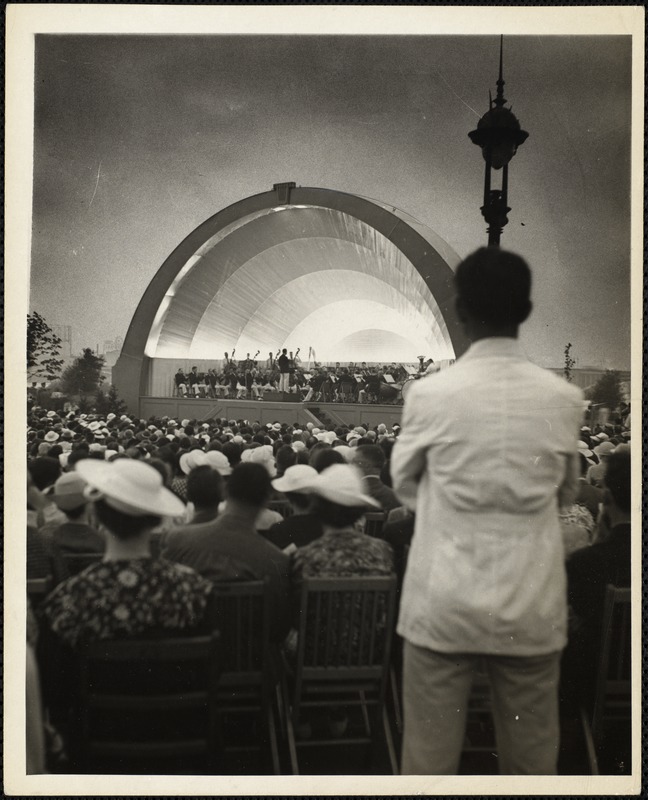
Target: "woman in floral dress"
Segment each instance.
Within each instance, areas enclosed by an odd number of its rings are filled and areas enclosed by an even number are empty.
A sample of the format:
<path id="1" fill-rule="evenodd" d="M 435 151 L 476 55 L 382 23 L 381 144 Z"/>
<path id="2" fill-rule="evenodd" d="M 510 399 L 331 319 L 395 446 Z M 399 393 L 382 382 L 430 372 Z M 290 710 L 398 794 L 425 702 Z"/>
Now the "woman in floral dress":
<path id="1" fill-rule="evenodd" d="M 212 584 L 188 567 L 151 557 L 149 539 L 151 530 L 160 524 L 162 516 L 176 516 L 184 510 L 184 504 L 164 486 L 159 472 L 142 461 L 119 459 L 113 462 L 103 462 L 87 459 L 77 464 L 77 471 L 88 484 L 87 495 L 93 501 L 97 518 L 105 530 L 107 542 L 104 559 L 57 586 L 42 604 L 42 646 L 39 654 L 44 693 L 54 719 L 64 727 L 76 686 L 76 650 L 81 644 L 108 639 L 187 635 L 207 633 L 213 628 L 211 609 Z"/>

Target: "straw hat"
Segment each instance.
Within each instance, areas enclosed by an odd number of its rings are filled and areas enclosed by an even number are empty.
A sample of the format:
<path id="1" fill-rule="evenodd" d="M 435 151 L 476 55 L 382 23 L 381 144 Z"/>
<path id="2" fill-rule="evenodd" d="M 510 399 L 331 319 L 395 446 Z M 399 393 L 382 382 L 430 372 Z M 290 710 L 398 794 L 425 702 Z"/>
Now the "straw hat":
<path id="1" fill-rule="evenodd" d="M 260 447 L 244 450 L 241 456 L 241 460 L 245 462 L 261 464 L 266 468 L 271 478 L 276 475 L 276 469 L 274 456 L 270 445 L 261 445 Z"/>
<path id="2" fill-rule="evenodd" d="M 333 450 L 338 452 L 342 455 L 346 462 L 352 461 L 354 456 L 354 451 L 349 446 L 345 445 L 339 445 L 334 447 L 333 446 Z"/>
<path id="3" fill-rule="evenodd" d="M 349 464 L 333 464 L 318 474 L 309 487 L 311 492 L 339 505 L 346 506 L 370 506 L 376 508 L 381 508 L 379 503 L 363 491 L 362 475 L 357 468 Z"/>
<path id="4" fill-rule="evenodd" d="M 163 486 L 161 475 L 156 469 L 141 461 L 126 459 L 118 459 L 112 462 L 100 461 L 93 459 L 83 459 L 76 464 L 76 471 L 88 485 L 85 491 L 86 497 L 90 500 L 104 499 L 107 504 L 119 511 L 132 516 L 143 516 L 147 514 L 162 516 L 177 516 L 183 514 L 185 510 L 184 503 L 175 495 Z"/>
<path id="5" fill-rule="evenodd" d="M 608 441 L 605 441 L 600 444 L 594 448 L 594 453 L 599 457 L 605 457 L 611 455 L 615 450 L 615 445 Z"/>
<path id="6" fill-rule="evenodd" d="M 52 498 L 56 506 L 63 511 L 76 509 L 88 503 L 88 498 L 83 494 L 87 484 L 77 471 L 62 474 L 54 484 Z"/>
<path id="7" fill-rule="evenodd" d="M 218 471 L 221 476 L 227 476 L 231 474 L 232 469 L 228 459 L 223 452 L 215 450 L 207 452 L 205 455 L 207 464 Z"/>
<path id="8" fill-rule="evenodd" d="M 180 468 L 185 475 L 188 475 L 195 467 L 207 464 L 206 454 L 201 450 L 195 449 L 181 455 L 179 462 Z"/>
<path id="9" fill-rule="evenodd" d="M 271 481 L 272 485 L 277 491 L 285 492 L 310 493 L 313 481 L 317 479 L 318 473 L 314 468 L 308 465 L 298 464 L 287 468 L 283 476 L 275 479 Z"/>

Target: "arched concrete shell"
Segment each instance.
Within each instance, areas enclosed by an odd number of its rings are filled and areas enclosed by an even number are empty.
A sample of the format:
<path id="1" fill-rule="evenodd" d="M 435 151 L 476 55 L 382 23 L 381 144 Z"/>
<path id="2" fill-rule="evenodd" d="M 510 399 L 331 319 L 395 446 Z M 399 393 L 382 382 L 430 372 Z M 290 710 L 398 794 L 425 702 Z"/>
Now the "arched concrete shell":
<path id="1" fill-rule="evenodd" d="M 293 188 L 288 202 L 280 202 L 277 191 L 251 196 L 219 212 L 194 230 L 168 257 L 147 288 L 132 319 L 113 379 L 131 409 L 136 407 L 138 395 L 147 394 L 149 366 L 152 358 L 221 358 L 224 350 L 248 351 L 263 343 L 263 355 L 282 346 L 308 348 L 312 341 L 297 342 L 296 331 L 311 338 L 329 310 L 356 299 L 381 309 L 379 326 L 383 333 L 408 338 L 439 358 L 457 357 L 468 345 L 454 311 L 453 269 L 460 259 L 439 236 L 399 210 L 376 201 L 327 189 Z M 343 341 L 359 341 L 362 324 L 351 318 L 348 325 L 326 333 Z"/>

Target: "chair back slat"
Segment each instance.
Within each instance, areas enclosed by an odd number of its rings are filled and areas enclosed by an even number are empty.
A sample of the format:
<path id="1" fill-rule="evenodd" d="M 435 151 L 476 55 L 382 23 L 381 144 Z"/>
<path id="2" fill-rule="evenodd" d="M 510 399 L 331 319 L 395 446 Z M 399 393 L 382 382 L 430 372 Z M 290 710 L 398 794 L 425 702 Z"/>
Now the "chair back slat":
<path id="1" fill-rule="evenodd" d="M 381 538 L 383 527 L 387 518 L 387 512 L 380 511 L 378 512 L 366 512 L 364 516 L 365 522 L 364 529 L 364 533 L 375 538 Z"/>
<path id="2" fill-rule="evenodd" d="M 629 588 L 620 588 L 613 585 L 607 585 L 601 633 L 601 643 L 596 690 L 591 726 L 594 739 L 599 739 L 605 717 L 614 712 L 615 717 L 626 715 L 630 719 L 631 711 L 631 592 Z"/>
<path id="3" fill-rule="evenodd" d="M 349 678 L 354 671 L 363 670 L 363 675 L 372 670 L 379 674 L 389 653 L 393 629 L 396 580 L 395 576 L 381 577 L 339 578 L 309 578 L 304 580 L 298 641 L 297 669 L 330 671 L 344 670 Z"/>
<path id="4" fill-rule="evenodd" d="M 290 760 L 293 773 L 299 774 L 298 747 L 310 745 L 340 747 L 372 744 L 372 755 L 377 764 L 379 756 L 383 761 L 385 745 L 393 774 L 398 772 L 396 752 L 385 707 L 395 612 L 397 579 L 395 575 L 375 577 L 305 578 L 302 584 L 297 650 L 289 702 L 285 706 Z M 317 708 L 330 712 L 332 707 L 342 710 L 347 719 L 344 725 L 346 735 L 331 730 L 331 738 L 321 734 L 317 740 L 300 741 L 295 732 L 303 712 L 309 713 Z"/>
<path id="5" fill-rule="evenodd" d="M 279 513 L 284 519 L 293 515 L 293 510 L 292 506 L 288 500 L 284 499 L 278 499 L 276 500 L 271 500 L 268 504 L 268 508 Z"/>
<path id="6" fill-rule="evenodd" d="M 350 607 L 349 626 L 350 630 L 354 630 L 357 628 L 362 632 L 362 627 L 359 622 L 362 618 L 362 605 L 357 603 L 351 602 Z M 346 647 L 346 666 L 351 667 L 354 652 L 352 647 Z M 362 640 L 359 643 L 358 651 L 361 652 L 362 648 Z M 365 599 L 363 598 L 363 604 Z"/>
<path id="7" fill-rule="evenodd" d="M 31 601 L 35 604 L 39 602 L 51 591 L 53 579 L 51 575 L 44 577 L 27 579 L 27 594 Z"/>
<path id="8" fill-rule="evenodd" d="M 221 683 L 235 679 L 233 676 L 247 674 L 251 679 L 255 674 L 260 679 L 268 656 L 269 638 L 269 617 L 267 597 L 267 584 L 263 581 L 242 581 L 238 582 L 218 582 L 214 584 L 214 593 L 218 625 L 224 649 L 221 658 Z"/>

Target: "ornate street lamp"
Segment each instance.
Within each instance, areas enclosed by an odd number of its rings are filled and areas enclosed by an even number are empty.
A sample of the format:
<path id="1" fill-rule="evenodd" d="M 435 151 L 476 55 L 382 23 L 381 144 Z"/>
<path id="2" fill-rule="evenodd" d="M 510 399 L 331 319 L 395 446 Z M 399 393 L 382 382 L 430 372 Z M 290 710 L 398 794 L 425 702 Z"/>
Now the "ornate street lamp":
<path id="1" fill-rule="evenodd" d="M 511 210 L 507 205 L 508 173 L 508 165 L 520 145 L 528 138 L 528 132 L 521 130 L 519 122 L 510 109 L 504 107 L 506 101 L 503 95 L 504 82 L 502 72 L 503 35 L 500 46 L 499 78 L 497 82 L 497 95 L 494 102 L 489 92 L 489 109 L 480 119 L 476 129 L 468 134 L 472 142 L 481 147 L 485 161 L 484 204 L 481 208 L 481 212 L 488 225 L 488 245 L 499 246 L 502 229 L 508 222 L 507 214 Z M 502 170 L 501 189 L 491 189 L 491 170 Z"/>

